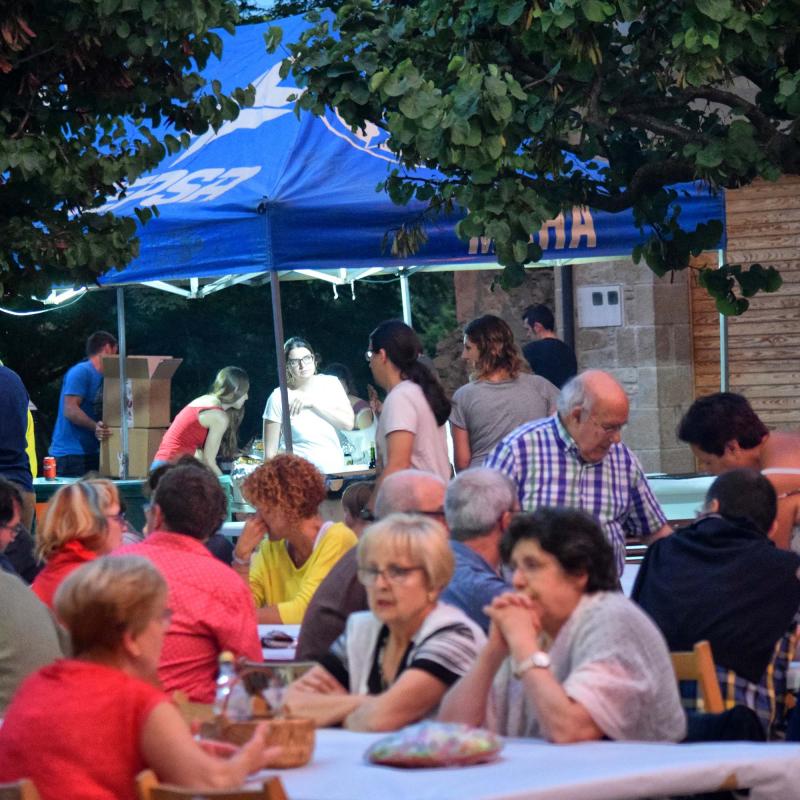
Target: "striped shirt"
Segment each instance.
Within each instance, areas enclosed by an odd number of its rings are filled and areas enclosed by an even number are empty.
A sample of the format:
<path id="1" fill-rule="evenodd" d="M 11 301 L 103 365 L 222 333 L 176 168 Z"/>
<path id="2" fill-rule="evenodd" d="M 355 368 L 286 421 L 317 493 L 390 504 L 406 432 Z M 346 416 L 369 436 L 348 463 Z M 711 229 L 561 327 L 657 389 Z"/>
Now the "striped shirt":
<path id="1" fill-rule="evenodd" d="M 557 415 L 522 425 L 502 440 L 484 462 L 485 466 L 499 470 L 509 476 L 515 483 L 521 508 L 529 512 L 544 506 L 578 508 L 592 515 L 601 525 L 614 549 L 618 571 L 621 575 L 624 568 L 626 535 L 647 535 L 657 532 L 667 521 L 652 492 L 641 465 L 633 453 L 621 442 L 613 444 L 601 462 L 589 463 L 581 457 L 577 445 Z"/>
<path id="2" fill-rule="evenodd" d="M 446 686 L 452 685 L 469 670 L 486 641 L 483 631 L 458 608 L 439 602 L 428 615 L 414 635 L 399 667 L 395 680 L 407 669 L 419 669 L 436 677 Z M 329 653 L 318 662 L 353 694 L 379 694 L 388 687 L 384 685 L 380 667 L 382 651 L 388 636 L 388 629 L 369 611 L 350 614 L 345 632 L 334 642 Z"/>

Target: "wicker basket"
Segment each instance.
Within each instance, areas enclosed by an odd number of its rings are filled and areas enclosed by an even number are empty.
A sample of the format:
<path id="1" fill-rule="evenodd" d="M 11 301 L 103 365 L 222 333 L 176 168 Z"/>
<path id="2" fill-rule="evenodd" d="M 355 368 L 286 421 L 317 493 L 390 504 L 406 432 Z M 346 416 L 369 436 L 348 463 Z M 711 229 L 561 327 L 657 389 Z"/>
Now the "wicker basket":
<path id="1" fill-rule="evenodd" d="M 292 717 L 287 708 L 282 716 L 255 716 L 250 720 L 235 721 L 229 720 L 226 714 L 228 697 L 222 713 L 202 726 L 201 735 L 241 746 L 251 738 L 257 726 L 267 719 L 269 726 L 266 742 L 269 745 L 280 745 L 283 749 L 282 755 L 272 765 L 279 769 L 304 766 L 312 759 L 315 743 L 315 726 L 311 719 Z M 245 662 L 237 675 L 237 680 L 241 680 L 247 675 L 266 671 L 268 667 L 250 662 Z"/>

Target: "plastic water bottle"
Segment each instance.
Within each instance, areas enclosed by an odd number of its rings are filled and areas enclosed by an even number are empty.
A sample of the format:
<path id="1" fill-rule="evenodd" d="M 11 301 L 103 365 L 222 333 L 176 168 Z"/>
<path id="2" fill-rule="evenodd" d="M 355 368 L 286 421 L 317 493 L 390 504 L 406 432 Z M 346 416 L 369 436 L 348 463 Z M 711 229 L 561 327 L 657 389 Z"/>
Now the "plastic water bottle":
<path id="1" fill-rule="evenodd" d="M 214 707 L 214 713 L 218 716 L 224 714 L 232 721 L 241 721 L 250 718 L 250 700 L 242 683 L 237 677 L 234 654 L 229 651 L 223 651 L 219 657 L 219 670 L 216 682 L 216 689 Z"/>
<path id="2" fill-rule="evenodd" d="M 344 456 L 345 461 L 345 465 L 353 465 L 354 462 L 353 449 L 349 441 L 345 440 L 342 444 L 342 448 Z"/>

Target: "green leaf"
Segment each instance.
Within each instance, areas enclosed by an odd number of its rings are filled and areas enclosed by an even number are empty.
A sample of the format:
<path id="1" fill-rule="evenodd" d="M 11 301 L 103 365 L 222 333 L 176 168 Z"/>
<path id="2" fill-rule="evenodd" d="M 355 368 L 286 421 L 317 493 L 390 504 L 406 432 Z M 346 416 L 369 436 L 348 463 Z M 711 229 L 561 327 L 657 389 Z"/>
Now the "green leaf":
<path id="1" fill-rule="evenodd" d="M 695 0 L 695 5 L 699 12 L 717 22 L 722 22 L 728 18 L 732 11 L 732 5 L 731 0 Z"/>
<path id="2" fill-rule="evenodd" d="M 268 53 L 274 53 L 277 48 L 281 43 L 283 38 L 283 31 L 281 27 L 277 26 L 270 26 L 264 36 L 266 47 Z"/>
<path id="3" fill-rule="evenodd" d="M 526 0 L 508 0 L 501 4 L 497 16 L 497 21 L 504 26 L 510 26 L 518 20 L 527 4 Z"/>
<path id="4" fill-rule="evenodd" d="M 606 18 L 605 5 L 601 0 L 581 0 L 580 6 L 584 15 L 589 21 L 596 22 L 604 22 Z"/>

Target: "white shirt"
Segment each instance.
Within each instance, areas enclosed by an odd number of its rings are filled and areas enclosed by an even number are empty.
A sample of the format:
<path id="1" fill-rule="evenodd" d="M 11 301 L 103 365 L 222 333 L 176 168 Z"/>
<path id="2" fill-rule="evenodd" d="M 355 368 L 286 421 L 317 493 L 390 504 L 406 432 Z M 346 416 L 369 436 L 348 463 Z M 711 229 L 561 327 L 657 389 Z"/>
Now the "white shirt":
<path id="1" fill-rule="evenodd" d="M 290 417 L 293 452 L 311 462 L 323 473 L 334 473 L 344 468 L 344 458 L 336 428 L 312 410 L 305 408 L 297 414 Z M 330 403 L 330 398 L 339 395 L 343 398 L 342 404 L 346 407 L 350 405 L 339 380 L 333 376 L 317 374 L 303 387 L 302 392 L 316 405 L 326 405 Z M 262 418 L 271 422 L 282 423 L 282 407 L 279 388 L 276 388 L 269 396 Z M 278 448 L 285 449 L 282 433 Z"/>

